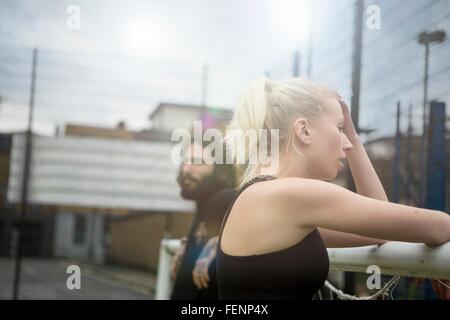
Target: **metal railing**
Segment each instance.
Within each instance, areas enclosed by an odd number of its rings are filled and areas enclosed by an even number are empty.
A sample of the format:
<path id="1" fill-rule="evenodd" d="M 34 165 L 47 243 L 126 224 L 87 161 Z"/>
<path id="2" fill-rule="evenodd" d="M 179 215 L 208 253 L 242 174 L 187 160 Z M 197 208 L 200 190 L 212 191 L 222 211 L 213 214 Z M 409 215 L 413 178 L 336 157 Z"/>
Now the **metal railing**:
<path id="1" fill-rule="evenodd" d="M 331 270 L 339 271 L 362 272 L 366 272 L 369 265 L 375 265 L 379 267 L 382 274 L 389 275 L 410 276 L 435 279 L 450 280 L 450 241 L 440 246 L 432 247 L 422 244 L 392 241 L 379 246 L 370 246 L 347 248 L 340 248 L 328 249 Z M 172 257 L 180 244 L 180 239 L 165 239 L 161 240 L 155 299 L 160 300 L 164 300 L 169 299 L 172 283 L 169 270 Z"/>

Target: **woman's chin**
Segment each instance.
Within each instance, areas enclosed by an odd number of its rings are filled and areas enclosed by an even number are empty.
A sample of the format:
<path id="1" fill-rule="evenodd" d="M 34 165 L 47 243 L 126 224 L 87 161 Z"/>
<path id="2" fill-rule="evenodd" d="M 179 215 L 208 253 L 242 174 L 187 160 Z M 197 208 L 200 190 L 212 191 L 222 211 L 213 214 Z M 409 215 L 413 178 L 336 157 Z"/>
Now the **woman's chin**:
<path id="1" fill-rule="evenodd" d="M 333 181 L 332 180 L 336 179 L 337 176 L 339 172 L 337 171 L 335 171 L 335 172 L 319 180 L 329 181 Z"/>

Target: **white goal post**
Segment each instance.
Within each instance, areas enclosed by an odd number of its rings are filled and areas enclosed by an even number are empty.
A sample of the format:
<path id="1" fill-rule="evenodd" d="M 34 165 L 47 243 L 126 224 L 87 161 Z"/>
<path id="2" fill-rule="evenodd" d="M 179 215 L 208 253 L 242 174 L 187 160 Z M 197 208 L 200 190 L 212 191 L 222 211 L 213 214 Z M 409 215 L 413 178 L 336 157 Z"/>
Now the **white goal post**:
<path id="1" fill-rule="evenodd" d="M 366 272 L 368 266 L 375 265 L 379 267 L 382 274 L 450 280 L 450 241 L 440 246 L 432 247 L 422 244 L 392 241 L 379 246 L 368 246 L 360 247 L 328 249 L 331 270 L 339 271 Z M 169 299 L 172 283 L 170 276 L 170 263 L 173 255 L 180 244 L 180 239 L 163 239 L 161 242 L 157 278 L 155 299 L 160 300 L 164 300 Z"/>

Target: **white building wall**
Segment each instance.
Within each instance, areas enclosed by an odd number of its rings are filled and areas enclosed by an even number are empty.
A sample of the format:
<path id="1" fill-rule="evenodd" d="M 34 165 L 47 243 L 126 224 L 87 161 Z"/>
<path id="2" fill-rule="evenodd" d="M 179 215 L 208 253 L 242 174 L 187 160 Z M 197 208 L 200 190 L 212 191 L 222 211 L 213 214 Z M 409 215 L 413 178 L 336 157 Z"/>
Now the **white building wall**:
<path id="1" fill-rule="evenodd" d="M 104 219 L 102 215 L 93 215 L 83 214 L 85 215 L 66 213 L 59 213 L 56 217 L 54 244 L 54 255 L 57 257 L 64 257 L 84 259 L 92 259 L 95 261 L 100 263 L 104 261 L 105 251 L 103 237 L 104 239 Z M 75 243 L 75 222 L 78 215 L 86 218 L 84 241 L 82 244 Z"/>
<path id="2" fill-rule="evenodd" d="M 153 122 L 153 128 L 156 129 L 168 131 L 170 132 L 176 129 L 184 128 L 189 130 L 192 126 L 194 121 L 200 120 L 201 110 L 200 108 L 196 109 L 190 108 L 182 108 L 178 106 L 174 106 L 166 105 L 159 113 L 154 115 Z"/>
<path id="3" fill-rule="evenodd" d="M 128 141 L 83 137 L 34 137 L 30 178 L 29 199 L 31 203 L 42 204 L 108 208 L 118 208 L 136 210 L 175 212 L 189 212 L 194 210 L 194 203 L 180 198 L 180 190 L 176 181 L 179 165 L 172 162 L 171 157 L 172 146 L 168 143 L 137 141 Z M 25 135 L 15 134 L 13 138 L 7 200 L 12 203 L 18 203 L 20 198 L 22 179 Z"/>

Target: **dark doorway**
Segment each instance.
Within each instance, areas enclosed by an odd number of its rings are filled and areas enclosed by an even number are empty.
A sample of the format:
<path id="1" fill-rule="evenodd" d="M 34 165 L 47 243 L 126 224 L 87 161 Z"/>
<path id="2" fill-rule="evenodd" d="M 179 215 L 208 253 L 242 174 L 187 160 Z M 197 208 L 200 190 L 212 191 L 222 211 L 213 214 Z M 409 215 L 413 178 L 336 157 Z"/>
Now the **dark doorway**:
<path id="1" fill-rule="evenodd" d="M 22 243 L 22 255 L 28 257 L 39 257 L 43 256 L 43 227 L 42 223 L 36 222 L 24 222 L 21 229 L 22 233 L 21 237 Z M 14 227 L 16 230 L 20 230 L 19 228 L 20 224 L 15 222 Z"/>

